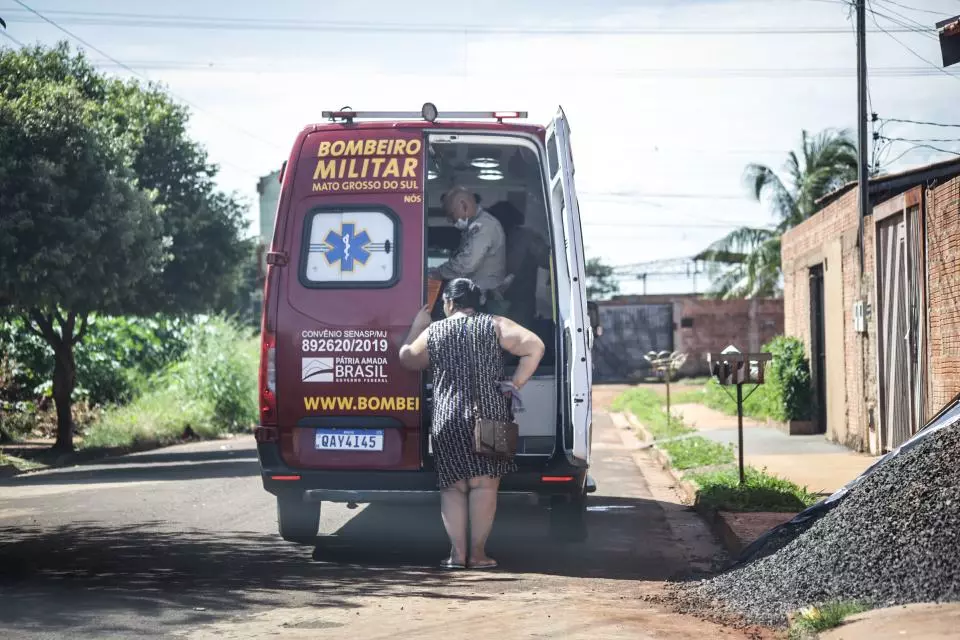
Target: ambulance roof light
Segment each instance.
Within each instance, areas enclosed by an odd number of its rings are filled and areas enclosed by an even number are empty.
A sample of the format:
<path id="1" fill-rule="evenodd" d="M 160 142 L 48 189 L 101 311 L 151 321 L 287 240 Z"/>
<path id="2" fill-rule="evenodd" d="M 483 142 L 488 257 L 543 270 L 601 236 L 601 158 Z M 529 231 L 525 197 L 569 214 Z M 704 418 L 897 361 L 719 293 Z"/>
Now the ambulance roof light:
<path id="1" fill-rule="evenodd" d="M 376 119 L 411 120 L 422 119 L 433 122 L 439 119 L 453 120 L 494 119 L 500 122 L 506 119 L 524 119 L 528 117 L 528 112 L 524 111 L 462 111 L 438 112 L 436 107 L 431 103 L 426 103 L 420 112 L 386 111 L 355 111 L 348 108 L 335 111 L 322 111 L 322 117 L 332 122 L 339 121 L 351 123 L 356 119 Z"/>

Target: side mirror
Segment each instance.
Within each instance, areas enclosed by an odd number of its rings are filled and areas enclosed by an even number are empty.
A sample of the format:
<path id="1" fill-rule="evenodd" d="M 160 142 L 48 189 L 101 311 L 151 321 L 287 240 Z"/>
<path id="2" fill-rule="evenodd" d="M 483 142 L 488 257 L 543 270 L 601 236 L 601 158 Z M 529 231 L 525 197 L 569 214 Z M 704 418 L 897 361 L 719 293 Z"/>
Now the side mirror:
<path id="1" fill-rule="evenodd" d="M 599 308 L 597 302 L 588 302 L 587 307 L 590 324 L 596 336 L 601 336 L 603 332 L 603 329 L 600 323 L 599 312 Z"/>

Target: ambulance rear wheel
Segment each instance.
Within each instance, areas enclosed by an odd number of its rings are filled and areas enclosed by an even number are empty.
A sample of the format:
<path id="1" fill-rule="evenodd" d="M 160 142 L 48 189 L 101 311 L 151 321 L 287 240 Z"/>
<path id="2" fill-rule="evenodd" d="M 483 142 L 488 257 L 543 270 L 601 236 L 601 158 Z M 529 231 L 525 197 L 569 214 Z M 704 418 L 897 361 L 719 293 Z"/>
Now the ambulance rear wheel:
<path id="1" fill-rule="evenodd" d="M 320 514 L 320 503 L 306 503 L 298 499 L 277 497 L 277 515 L 279 534 L 284 540 L 300 544 L 314 544 L 319 530 Z"/>
<path id="2" fill-rule="evenodd" d="M 552 501 L 550 512 L 550 534 L 553 539 L 562 542 L 576 543 L 585 541 L 588 536 L 586 517 L 586 497 L 582 495 L 571 497 L 555 497 Z"/>

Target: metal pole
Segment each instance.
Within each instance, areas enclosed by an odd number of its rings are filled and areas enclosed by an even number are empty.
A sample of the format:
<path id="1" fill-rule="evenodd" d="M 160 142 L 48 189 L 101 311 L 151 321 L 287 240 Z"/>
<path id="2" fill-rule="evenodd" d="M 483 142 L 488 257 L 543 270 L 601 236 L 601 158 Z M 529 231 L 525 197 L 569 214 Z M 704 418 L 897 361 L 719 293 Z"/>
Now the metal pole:
<path id="1" fill-rule="evenodd" d="M 857 82 L 858 104 L 857 114 L 858 132 L 858 202 L 859 220 L 858 227 L 859 249 L 859 261 L 861 276 L 863 272 L 865 251 L 864 242 L 864 225 L 865 217 L 870 213 L 869 194 L 868 152 L 867 125 L 867 75 L 865 13 L 865 0 L 855 0 L 856 14 L 857 70 Z"/>
<path id="2" fill-rule="evenodd" d="M 742 384 L 740 383 L 736 384 L 737 391 L 737 406 L 738 428 L 738 444 L 739 466 L 739 482 L 741 486 L 745 483 L 744 464 L 744 451 L 743 422 L 743 407 Z"/>
<path id="3" fill-rule="evenodd" d="M 670 407 L 670 368 L 669 366 L 665 369 L 666 383 L 666 397 L 667 419 L 667 426 L 669 430 L 671 412 Z"/>

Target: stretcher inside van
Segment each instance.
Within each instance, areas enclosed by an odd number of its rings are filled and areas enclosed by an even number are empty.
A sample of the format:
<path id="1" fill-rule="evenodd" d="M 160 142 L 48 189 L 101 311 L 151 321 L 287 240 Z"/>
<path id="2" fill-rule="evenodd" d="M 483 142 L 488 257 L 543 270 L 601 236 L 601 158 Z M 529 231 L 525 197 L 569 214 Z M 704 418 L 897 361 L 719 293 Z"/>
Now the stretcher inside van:
<path id="1" fill-rule="evenodd" d="M 584 540 L 586 496 L 596 488 L 588 473 L 591 447 L 591 349 L 596 327 L 596 309 L 586 301 L 583 248 L 568 124 L 561 109 L 547 127 L 521 123 L 525 112 L 439 113 L 428 103 L 421 112 L 324 112 L 325 123 L 308 126 L 298 135 L 284 169 L 264 292 L 260 381 L 260 423 L 255 432 L 264 488 L 276 496 L 279 528 L 284 539 L 308 543 L 317 536 L 321 503 L 420 502 L 438 499 L 430 442 L 432 389 L 429 372 L 412 372 L 400 367 L 399 348 L 418 309 L 424 305 L 430 290 L 427 273 L 456 255 L 462 234 L 445 216 L 442 198 L 454 186 L 464 187 L 504 226 L 510 270 L 503 284 L 485 293 L 499 312 L 540 335 L 547 350 L 535 375 L 524 388 L 517 459 L 519 471 L 502 479 L 499 499 L 549 506 L 554 536 L 569 540 Z M 439 301 L 434 307 L 435 319 L 443 317 Z M 516 362 L 508 360 L 507 377 Z"/>

